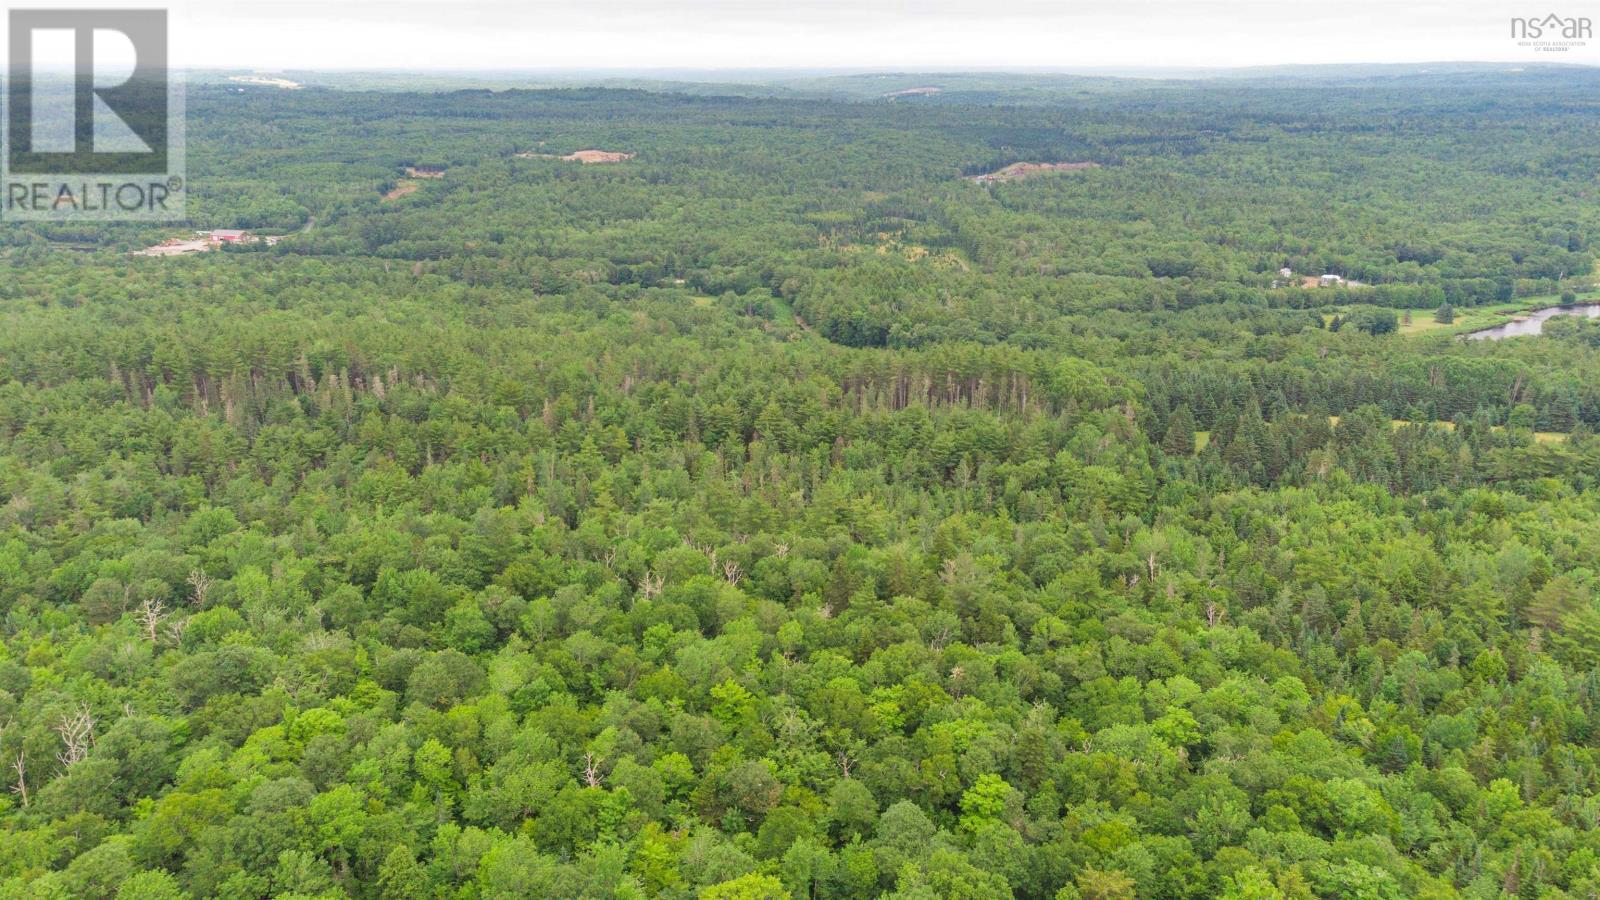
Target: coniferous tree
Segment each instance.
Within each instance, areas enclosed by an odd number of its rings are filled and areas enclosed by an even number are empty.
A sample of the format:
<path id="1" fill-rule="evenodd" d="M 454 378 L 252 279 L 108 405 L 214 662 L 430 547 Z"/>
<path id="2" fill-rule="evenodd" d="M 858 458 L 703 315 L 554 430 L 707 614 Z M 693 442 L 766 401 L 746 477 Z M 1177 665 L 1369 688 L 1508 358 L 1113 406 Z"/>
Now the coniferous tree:
<path id="1" fill-rule="evenodd" d="M 1169 419 L 1167 430 L 1162 442 L 1162 450 L 1170 456 L 1183 458 L 1192 457 L 1196 449 L 1195 423 L 1194 418 L 1186 405 L 1180 405 Z"/>

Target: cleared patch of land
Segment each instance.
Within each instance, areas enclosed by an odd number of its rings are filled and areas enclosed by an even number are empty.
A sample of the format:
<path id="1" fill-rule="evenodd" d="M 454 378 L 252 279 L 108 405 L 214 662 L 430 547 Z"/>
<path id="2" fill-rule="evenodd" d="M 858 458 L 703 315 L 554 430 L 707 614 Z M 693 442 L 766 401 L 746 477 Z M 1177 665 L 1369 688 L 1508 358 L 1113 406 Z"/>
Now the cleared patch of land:
<path id="1" fill-rule="evenodd" d="M 280 77 L 256 75 L 236 75 L 228 77 L 230 81 L 243 84 L 274 87 L 289 90 L 297 90 L 304 88 L 302 84 Z"/>
<path id="2" fill-rule="evenodd" d="M 1494 327 L 1514 318 L 1520 313 L 1557 304 L 1561 301 L 1557 295 L 1546 298 L 1534 297 L 1481 307 L 1456 307 L 1453 321 L 1449 323 L 1438 322 L 1432 310 L 1409 310 L 1412 319 L 1408 324 L 1404 319 L 1408 310 L 1394 310 L 1401 321 L 1398 333 L 1408 336 L 1428 334 L 1461 334 Z"/>
<path id="3" fill-rule="evenodd" d="M 383 198 L 384 201 L 393 201 L 416 192 L 420 189 L 420 185 L 417 181 L 409 179 L 402 179 L 397 183 L 395 187 L 386 193 Z"/>
<path id="4" fill-rule="evenodd" d="M 985 184 L 1012 181 L 1048 172 L 1071 171 L 1099 168 L 1100 164 L 1095 162 L 1083 161 L 1081 162 L 1061 162 L 1053 163 L 1021 162 L 1013 163 L 996 171 L 973 177 L 974 183 Z"/>
<path id="5" fill-rule="evenodd" d="M 176 256 L 202 252 L 212 249 L 212 244 L 208 237 L 197 237 L 188 239 L 174 238 L 144 249 L 136 251 L 132 255 L 156 257 Z"/>
<path id="6" fill-rule="evenodd" d="M 199 231 L 190 236 L 171 237 L 158 244 L 133 252 L 132 255 L 154 257 L 166 257 L 186 255 L 216 250 L 225 245 L 251 245 L 259 242 L 272 247 L 282 240 L 282 235 L 257 235 L 241 229 L 219 229 L 210 231 Z"/>
<path id="7" fill-rule="evenodd" d="M 531 151 L 525 151 L 514 154 L 515 158 L 528 159 L 552 159 L 585 164 L 601 164 L 622 162 L 633 158 L 637 155 L 633 152 L 607 151 L 592 149 L 585 149 L 564 155 Z"/>
<path id="8" fill-rule="evenodd" d="M 620 162 L 632 159 L 636 154 L 631 152 L 607 151 L 592 149 L 585 149 L 560 157 L 562 160 L 579 162 L 583 164 L 599 164 Z"/>
<path id="9" fill-rule="evenodd" d="M 407 166 L 403 169 L 408 177 L 413 178 L 440 179 L 444 177 L 446 171 L 443 167 L 435 166 Z"/>

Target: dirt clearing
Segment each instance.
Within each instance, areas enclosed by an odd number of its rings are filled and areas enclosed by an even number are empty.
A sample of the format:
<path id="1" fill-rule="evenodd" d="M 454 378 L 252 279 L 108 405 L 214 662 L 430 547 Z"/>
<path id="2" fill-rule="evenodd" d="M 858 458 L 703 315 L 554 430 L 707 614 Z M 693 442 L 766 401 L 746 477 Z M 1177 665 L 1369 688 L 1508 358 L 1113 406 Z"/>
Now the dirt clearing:
<path id="1" fill-rule="evenodd" d="M 383 200 L 387 202 L 396 200 L 413 193 L 420 189 L 420 185 L 416 180 L 405 179 L 399 181 L 394 188 L 389 191 L 384 195 Z"/>
<path id="2" fill-rule="evenodd" d="M 134 252 L 133 255 L 157 257 L 176 256 L 209 251 L 213 247 L 209 237 L 199 237 L 190 239 L 170 239 L 160 244 Z"/>
<path id="3" fill-rule="evenodd" d="M 575 161 L 584 164 L 595 164 L 616 163 L 632 159 L 637 154 L 630 152 L 620 152 L 585 149 L 560 157 L 566 161 Z"/>
<path id="4" fill-rule="evenodd" d="M 1034 162 L 1019 162 L 1011 164 L 993 172 L 973 177 L 974 183 L 985 184 L 1017 180 L 1046 172 L 1061 171 L 1073 171 L 1100 168 L 1099 162 L 1079 162 L 1038 163 Z"/>

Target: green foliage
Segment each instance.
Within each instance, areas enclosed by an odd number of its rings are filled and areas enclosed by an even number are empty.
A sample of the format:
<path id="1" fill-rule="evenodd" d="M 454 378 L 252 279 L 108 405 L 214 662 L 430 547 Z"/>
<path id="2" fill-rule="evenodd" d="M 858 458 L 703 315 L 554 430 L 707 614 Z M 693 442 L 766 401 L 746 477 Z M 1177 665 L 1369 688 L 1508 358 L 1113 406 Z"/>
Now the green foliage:
<path id="1" fill-rule="evenodd" d="M 705 888 L 699 895 L 700 900 L 788 900 L 791 896 L 778 879 L 771 876 L 751 874 Z"/>
<path id="2" fill-rule="evenodd" d="M 460 92 L 230 91 L 198 84 L 190 101 L 194 212 L 207 223 L 293 233 L 271 246 L 164 260 L 123 255 L 161 230 L 10 227 L 0 251 L 0 784 L 0 897 L 1246 898 L 1592 896 L 1600 884 L 1596 663 L 1600 663 L 1600 326 L 1575 316 L 1551 321 L 1546 337 L 1479 343 L 1398 327 L 1403 318 L 1578 291 L 1600 215 L 1575 188 L 1594 176 L 1592 73 L 1531 71 L 1362 81 L 1137 83 L 972 76 L 925 104 L 611 90 Z M 1020 159 L 1097 161 L 1101 166 L 982 186 L 962 179 Z M 627 163 L 585 166 L 516 153 L 600 146 L 637 151 Z M 401 168 L 425 159 L 449 170 L 412 194 L 383 201 Z M 1284 268 L 1345 279 L 1324 288 L 1283 283 Z"/>

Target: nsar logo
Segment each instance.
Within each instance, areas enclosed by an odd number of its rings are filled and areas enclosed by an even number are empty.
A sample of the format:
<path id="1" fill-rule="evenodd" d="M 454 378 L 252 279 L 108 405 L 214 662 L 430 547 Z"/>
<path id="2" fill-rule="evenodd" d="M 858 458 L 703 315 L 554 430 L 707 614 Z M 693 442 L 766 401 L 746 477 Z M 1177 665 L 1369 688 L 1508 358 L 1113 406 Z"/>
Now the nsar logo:
<path id="1" fill-rule="evenodd" d="M 1584 46 L 1586 39 L 1592 38 L 1592 20 L 1587 17 L 1564 17 L 1553 13 L 1543 17 L 1514 17 L 1510 19 L 1511 37 L 1519 41 L 1519 45 L 1542 51 L 1563 51 Z"/>

